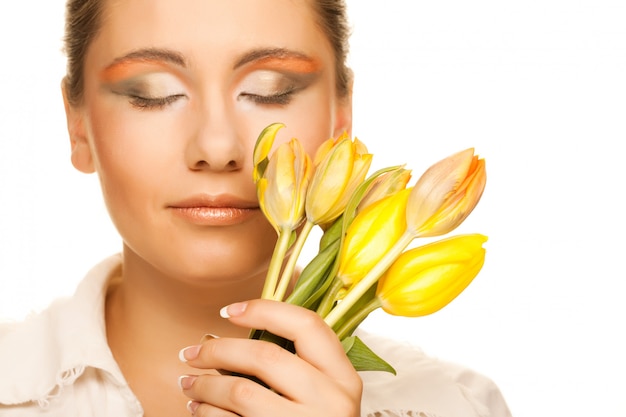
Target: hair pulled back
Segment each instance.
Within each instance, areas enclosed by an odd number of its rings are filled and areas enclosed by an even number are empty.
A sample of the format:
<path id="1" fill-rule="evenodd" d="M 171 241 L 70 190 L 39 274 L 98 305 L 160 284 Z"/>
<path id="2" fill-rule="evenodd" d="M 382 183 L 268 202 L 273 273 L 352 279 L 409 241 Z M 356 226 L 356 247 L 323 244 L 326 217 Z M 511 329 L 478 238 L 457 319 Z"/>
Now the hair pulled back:
<path id="1" fill-rule="evenodd" d="M 88 47 L 96 36 L 102 23 L 103 7 L 105 0 L 68 0 L 66 6 L 64 47 L 67 58 L 67 73 L 64 80 L 68 100 L 73 106 L 81 103 L 83 97 L 84 79 L 84 65 Z M 334 52 L 337 84 L 337 93 L 339 97 L 345 97 L 350 93 L 352 74 L 346 63 L 349 47 L 348 42 L 349 32 L 345 0 L 310 0 L 315 13 L 318 18 L 317 24 L 326 36 Z"/>

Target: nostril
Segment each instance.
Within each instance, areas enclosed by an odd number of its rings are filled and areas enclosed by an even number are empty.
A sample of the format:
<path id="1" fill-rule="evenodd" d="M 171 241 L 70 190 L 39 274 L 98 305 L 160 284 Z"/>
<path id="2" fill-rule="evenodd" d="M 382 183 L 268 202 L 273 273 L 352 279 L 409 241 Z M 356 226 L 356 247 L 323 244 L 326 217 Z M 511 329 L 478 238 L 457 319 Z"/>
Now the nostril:
<path id="1" fill-rule="evenodd" d="M 209 168 L 210 166 L 208 162 L 204 160 L 200 160 L 195 163 L 195 167 L 193 168 L 200 170 Z"/>
<path id="2" fill-rule="evenodd" d="M 194 170 L 217 170 L 215 171 L 225 170 L 230 171 L 239 169 L 239 163 L 235 160 L 230 160 L 224 164 L 212 164 L 205 160 L 197 160 L 193 167 Z"/>

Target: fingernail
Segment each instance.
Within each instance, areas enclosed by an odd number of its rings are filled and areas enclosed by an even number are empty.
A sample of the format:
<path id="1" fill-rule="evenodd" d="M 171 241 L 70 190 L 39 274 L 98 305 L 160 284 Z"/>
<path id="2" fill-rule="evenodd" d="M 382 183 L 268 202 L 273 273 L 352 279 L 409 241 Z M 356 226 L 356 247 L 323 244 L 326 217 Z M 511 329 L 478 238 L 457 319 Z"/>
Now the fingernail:
<path id="1" fill-rule="evenodd" d="M 180 376 L 178 380 L 178 384 L 181 390 L 186 390 L 191 388 L 194 382 L 197 378 L 196 376 L 182 375 L 184 376 Z"/>
<path id="2" fill-rule="evenodd" d="M 187 409 L 192 415 L 195 414 L 196 411 L 200 404 L 198 402 L 191 400 L 187 402 Z"/>
<path id="3" fill-rule="evenodd" d="M 244 313 L 247 307 L 247 302 L 239 302 L 241 303 L 236 303 L 223 307 L 220 311 L 220 316 L 223 318 L 227 318 L 236 317 Z"/>
<path id="4" fill-rule="evenodd" d="M 183 362 L 187 362 L 187 361 L 196 359 L 202 346 L 198 345 L 194 345 L 196 346 L 190 346 L 182 349 L 179 353 L 179 360 Z"/>

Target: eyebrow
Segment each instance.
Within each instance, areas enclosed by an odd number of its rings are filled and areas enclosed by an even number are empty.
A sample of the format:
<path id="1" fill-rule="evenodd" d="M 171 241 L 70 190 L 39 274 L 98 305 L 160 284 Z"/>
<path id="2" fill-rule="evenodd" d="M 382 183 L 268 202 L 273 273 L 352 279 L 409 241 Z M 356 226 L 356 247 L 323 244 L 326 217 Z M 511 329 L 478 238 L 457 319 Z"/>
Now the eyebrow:
<path id="1" fill-rule="evenodd" d="M 284 62 L 299 63 L 299 66 L 306 70 L 306 72 L 312 72 L 319 69 L 319 62 L 312 57 L 300 52 L 283 48 L 263 48 L 253 50 L 241 56 L 236 62 L 234 66 L 234 70 L 249 63 L 255 62 L 260 64 L 269 63 L 279 66 L 280 62 Z"/>
<path id="2" fill-rule="evenodd" d="M 241 56 L 236 62 L 233 69 L 236 69 L 250 63 L 256 63 L 260 65 L 268 64 L 277 67 L 285 66 L 294 69 L 298 69 L 302 72 L 316 72 L 320 66 L 319 61 L 303 53 L 285 48 L 262 48 L 255 49 Z M 162 48 L 145 48 L 143 49 L 135 50 L 116 58 L 108 65 L 101 72 L 103 78 L 110 78 L 111 74 L 122 68 L 134 63 L 152 63 L 157 62 L 170 63 L 185 68 L 187 67 L 187 62 L 182 54 L 176 51 Z"/>
<path id="3" fill-rule="evenodd" d="M 174 64 L 185 68 L 187 65 L 186 61 L 182 54 L 172 50 L 155 48 L 146 48 L 144 49 L 134 50 L 127 54 L 114 59 L 105 69 L 106 70 L 115 66 L 133 61 L 146 62 L 160 61 Z"/>

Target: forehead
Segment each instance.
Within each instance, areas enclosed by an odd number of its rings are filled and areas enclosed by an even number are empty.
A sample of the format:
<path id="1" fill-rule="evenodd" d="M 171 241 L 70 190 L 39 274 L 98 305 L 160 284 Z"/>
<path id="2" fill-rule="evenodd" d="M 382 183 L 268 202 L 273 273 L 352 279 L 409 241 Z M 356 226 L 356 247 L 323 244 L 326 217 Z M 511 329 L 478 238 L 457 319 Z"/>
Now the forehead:
<path id="1" fill-rule="evenodd" d="M 332 49 L 326 36 L 320 28 L 313 6 L 308 0 L 105 0 L 100 29 L 88 54 L 99 60 L 111 59 L 134 50 L 149 47 L 166 48 L 179 51 L 192 61 L 210 59 L 217 63 L 231 59 L 247 50 L 270 47 L 290 49 L 300 53 L 313 56 L 322 61 L 333 59 Z"/>

